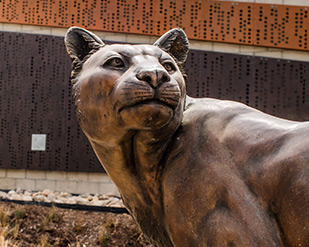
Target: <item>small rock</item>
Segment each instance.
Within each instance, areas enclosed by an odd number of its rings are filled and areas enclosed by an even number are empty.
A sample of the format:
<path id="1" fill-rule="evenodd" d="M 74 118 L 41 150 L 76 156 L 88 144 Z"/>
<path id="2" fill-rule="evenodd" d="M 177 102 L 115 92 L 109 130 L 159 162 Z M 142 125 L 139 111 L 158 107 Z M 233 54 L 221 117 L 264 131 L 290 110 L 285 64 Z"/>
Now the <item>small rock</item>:
<path id="1" fill-rule="evenodd" d="M 88 204 L 88 199 L 81 197 L 74 197 L 74 199 L 76 203 L 77 204 L 81 204 L 85 205 Z"/>
<path id="2" fill-rule="evenodd" d="M 117 203 L 113 204 L 113 207 L 120 207 L 118 208 L 123 207 L 124 207 L 122 203 L 119 201 L 120 202 L 115 202 Z"/>
<path id="3" fill-rule="evenodd" d="M 61 193 L 59 192 L 54 192 L 54 194 L 58 197 L 60 197 Z"/>
<path id="4" fill-rule="evenodd" d="M 45 196 L 49 196 L 48 195 L 53 193 L 54 192 L 48 189 L 44 189 L 46 190 L 43 190 L 41 194 Z"/>
<path id="5" fill-rule="evenodd" d="M 119 201 L 119 199 L 112 197 L 108 200 L 107 201 L 107 206 L 111 206 L 115 204 Z"/>
<path id="6" fill-rule="evenodd" d="M 62 204 L 64 203 L 64 201 L 60 199 L 56 199 L 52 202 Z"/>
<path id="7" fill-rule="evenodd" d="M 0 198 L 7 199 L 9 198 L 8 194 L 2 191 L 0 191 Z"/>
<path id="8" fill-rule="evenodd" d="M 97 196 L 93 196 L 91 201 L 95 201 L 99 200 L 99 197 Z"/>
<path id="9" fill-rule="evenodd" d="M 105 195 L 100 195 L 98 196 L 99 200 L 107 200 L 109 197 Z"/>
<path id="10" fill-rule="evenodd" d="M 16 191 L 12 190 L 11 189 L 8 193 L 9 196 L 17 194 Z"/>
<path id="11" fill-rule="evenodd" d="M 65 192 L 61 192 L 60 195 L 60 197 L 68 198 L 72 196 L 70 193 Z"/>
<path id="12" fill-rule="evenodd" d="M 46 201 L 46 197 L 42 195 L 38 195 L 34 196 L 33 200 L 38 202 L 42 202 Z"/>
<path id="13" fill-rule="evenodd" d="M 108 197 L 116 197 L 118 196 L 114 193 L 110 192 L 105 195 Z"/>
<path id="14" fill-rule="evenodd" d="M 25 195 L 22 197 L 24 201 L 33 201 L 32 196 L 28 195 Z"/>
<path id="15" fill-rule="evenodd" d="M 91 204 L 91 205 L 96 206 L 107 206 L 107 205 L 106 201 L 100 200 L 96 200 L 98 201 L 93 201 Z"/>
<path id="16" fill-rule="evenodd" d="M 57 199 L 55 194 L 51 193 L 47 195 L 47 199 L 52 202 Z"/>
<path id="17" fill-rule="evenodd" d="M 76 202 L 73 198 L 69 198 L 65 200 L 65 203 L 70 204 L 76 204 Z"/>
<path id="18" fill-rule="evenodd" d="M 9 198 L 12 200 L 16 200 L 21 201 L 23 200 L 23 197 L 17 194 L 13 195 L 11 195 L 13 196 Z"/>
<path id="19" fill-rule="evenodd" d="M 17 188 L 16 191 L 17 194 L 23 194 L 24 192 L 24 190 L 20 188 Z"/>
<path id="20" fill-rule="evenodd" d="M 28 196 L 32 196 L 32 191 L 30 190 L 25 190 L 24 193 L 24 195 Z"/>
<path id="21" fill-rule="evenodd" d="M 81 197 L 84 198 L 89 198 L 87 197 L 91 196 L 90 193 L 84 193 L 86 194 L 82 194 Z"/>

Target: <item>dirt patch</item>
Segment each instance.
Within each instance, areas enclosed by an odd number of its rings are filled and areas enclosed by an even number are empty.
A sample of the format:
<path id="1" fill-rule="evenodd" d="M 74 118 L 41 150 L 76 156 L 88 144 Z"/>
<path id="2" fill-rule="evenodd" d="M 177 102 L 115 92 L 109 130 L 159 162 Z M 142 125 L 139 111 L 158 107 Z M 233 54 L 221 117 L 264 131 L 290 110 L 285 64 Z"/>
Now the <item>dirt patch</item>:
<path id="1" fill-rule="evenodd" d="M 12 203 L 8 203 L 0 202 L 0 216 L 1 236 L 18 246 L 27 247 L 32 247 L 36 246 L 45 247 L 50 246 L 69 247 L 90 247 L 94 246 L 113 247 L 117 246 L 126 247 L 130 246 L 139 247 L 145 246 L 150 247 L 152 246 L 145 238 L 131 216 L 127 214 L 121 214 L 94 212 L 83 211 L 31 205 L 19 205 Z"/>

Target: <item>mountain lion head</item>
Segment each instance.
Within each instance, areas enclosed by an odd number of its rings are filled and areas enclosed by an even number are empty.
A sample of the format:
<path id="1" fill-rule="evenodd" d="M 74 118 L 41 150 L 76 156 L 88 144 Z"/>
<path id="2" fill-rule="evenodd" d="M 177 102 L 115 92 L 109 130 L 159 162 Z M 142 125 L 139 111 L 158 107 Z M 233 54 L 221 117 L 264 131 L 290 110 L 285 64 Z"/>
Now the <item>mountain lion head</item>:
<path id="1" fill-rule="evenodd" d="M 182 70 L 182 66 L 186 59 L 188 50 L 188 41 L 184 32 L 180 29 L 173 29 L 161 37 L 152 45 L 134 45 L 122 44 L 108 45 L 95 35 L 81 28 L 73 27 L 68 32 L 65 41 L 68 52 L 73 63 L 72 79 L 78 119 L 82 128 L 90 140 L 101 139 L 97 134 L 111 137 L 117 132 L 135 130 L 151 130 L 168 129 L 172 132 L 180 125 L 185 101 L 185 82 Z"/>

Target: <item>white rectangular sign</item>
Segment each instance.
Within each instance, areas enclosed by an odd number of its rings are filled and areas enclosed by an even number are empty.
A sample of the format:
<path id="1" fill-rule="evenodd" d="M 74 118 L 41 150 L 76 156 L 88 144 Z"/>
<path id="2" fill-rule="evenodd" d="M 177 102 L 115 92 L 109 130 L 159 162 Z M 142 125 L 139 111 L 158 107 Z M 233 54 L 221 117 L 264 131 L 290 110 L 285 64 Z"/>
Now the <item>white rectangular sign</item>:
<path id="1" fill-rule="evenodd" d="M 45 151 L 46 149 L 46 134 L 32 134 L 31 150 L 34 151 Z"/>

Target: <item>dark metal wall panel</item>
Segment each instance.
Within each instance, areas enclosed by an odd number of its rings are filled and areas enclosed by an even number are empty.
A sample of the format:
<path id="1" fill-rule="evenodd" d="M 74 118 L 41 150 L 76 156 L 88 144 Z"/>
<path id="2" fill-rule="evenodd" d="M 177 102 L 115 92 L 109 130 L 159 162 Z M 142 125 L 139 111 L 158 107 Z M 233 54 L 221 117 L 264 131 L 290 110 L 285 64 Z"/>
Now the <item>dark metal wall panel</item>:
<path id="1" fill-rule="evenodd" d="M 75 115 L 71 94 L 71 86 L 69 80 L 70 68 L 71 64 L 65 50 L 62 37 L 57 37 L 23 34 L 0 32 L 0 55 L 2 59 L 0 66 L 0 119 L 1 123 L 0 144 L 0 168 L 19 168 L 53 170 L 86 171 L 103 171 L 88 142 L 78 126 Z M 46 151 L 31 151 L 31 134 L 47 134 Z"/>
<path id="2" fill-rule="evenodd" d="M 188 94 L 197 97 L 209 97 L 239 101 L 273 115 L 284 118 L 302 121 L 309 120 L 309 62 L 299 61 L 294 61 L 272 58 L 245 56 L 242 55 L 192 50 L 189 54 L 188 61 L 186 64 L 186 69 L 189 79 L 187 87 Z"/>
<path id="3" fill-rule="evenodd" d="M 308 50 L 308 31 L 309 25 L 308 6 L 297 6 L 230 1 L 206 0 L 202 1 L 192 0 L 109 0 L 102 1 L 92 0 L 78 1 L 74 0 L 0 0 L 0 22 L 16 23 L 37 25 L 62 27 L 79 26 L 94 30 L 154 35 L 161 35 L 172 28 L 179 27 L 183 28 L 190 39 L 206 40 L 210 41 L 284 48 L 303 50 Z"/>
<path id="4" fill-rule="evenodd" d="M 1 58 L 0 67 L 0 168 L 35 169 L 71 171 L 103 171 L 88 142 L 78 125 L 76 119 L 69 78 L 71 64 L 65 50 L 62 37 L 56 37 L 44 35 L 23 34 L 4 32 L 0 32 L 0 54 Z M 290 61 L 286 60 L 191 50 L 186 65 L 186 70 L 189 78 L 187 88 L 188 94 L 195 97 L 209 97 L 236 100 L 277 116 L 300 121 L 309 120 L 309 111 L 308 62 Z M 31 151 L 31 134 L 47 134 L 47 151 Z"/>

